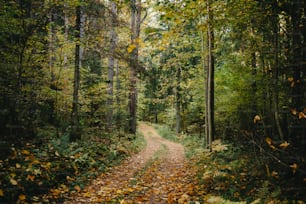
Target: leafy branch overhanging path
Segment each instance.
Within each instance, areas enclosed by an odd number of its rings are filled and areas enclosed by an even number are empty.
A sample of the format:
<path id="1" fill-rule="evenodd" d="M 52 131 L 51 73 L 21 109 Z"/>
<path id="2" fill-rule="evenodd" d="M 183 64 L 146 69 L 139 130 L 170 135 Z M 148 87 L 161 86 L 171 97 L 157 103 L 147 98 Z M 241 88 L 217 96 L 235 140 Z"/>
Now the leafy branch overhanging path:
<path id="1" fill-rule="evenodd" d="M 146 147 L 138 154 L 123 162 L 120 166 L 116 166 L 107 173 L 100 176 L 82 191 L 71 195 L 65 202 L 66 204 L 73 203 L 149 203 L 188 203 L 188 201 L 196 201 L 195 192 L 198 192 L 195 173 L 189 166 L 185 158 L 183 146 L 160 137 L 153 127 L 144 123 L 139 123 L 139 129 L 143 134 L 147 143 Z"/>

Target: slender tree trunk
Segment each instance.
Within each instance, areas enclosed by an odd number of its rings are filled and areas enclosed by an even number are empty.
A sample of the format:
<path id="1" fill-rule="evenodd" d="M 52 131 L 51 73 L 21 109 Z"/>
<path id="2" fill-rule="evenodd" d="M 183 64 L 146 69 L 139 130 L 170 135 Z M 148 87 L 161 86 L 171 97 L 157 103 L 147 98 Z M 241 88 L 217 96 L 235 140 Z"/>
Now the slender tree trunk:
<path id="1" fill-rule="evenodd" d="M 64 5 L 64 40 L 66 45 L 68 45 L 69 39 L 69 19 L 67 9 L 68 11 L 68 6 L 66 2 Z M 67 68 L 68 66 L 68 57 L 66 51 L 64 54 L 64 58 L 63 65 L 64 63 L 64 68 Z"/>
<path id="2" fill-rule="evenodd" d="M 200 31 L 201 41 L 201 49 L 202 67 L 205 78 L 204 82 L 204 86 L 203 87 L 205 91 L 204 95 L 205 99 L 205 122 L 204 139 L 204 145 L 208 145 L 208 130 L 207 126 L 208 122 L 207 117 L 208 114 L 207 109 L 208 105 L 207 104 L 207 97 L 208 93 L 207 88 L 207 71 L 206 60 L 207 58 L 205 56 L 205 45 L 204 34 L 203 30 Z M 201 126 L 200 129 L 201 131 Z"/>
<path id="3" fill-rule="evenodd" d="M 73 141 L 80 139 L 81 134 L 80 136 L 79 117 L 79 99 L 80 79 L 80 71 L 81 63 L 82 51 L 81 47 L 82 27 L 82 8 L 79 4 L 76 9 L 76 32 L 75 37 L 76 41 L 75 52 L 75 66 L 74 73 L 73 94 L 73 99 L 71 119 L 72 120 L 71 131 L 71 135 L 70 140 Z"/>
<path id="4" fill-rule="evenodd" d="M 107 91 L 108 95 L 107 106 L 108 104 L 107 122 L 107 126 L 110 131 L 112 129 L 113 121 L 113 88 L 114 74 L 114 70 L 115 60 L 114 55 L 116 47 L 117 41 L 116 25 L 117 11 L 117 7 L 115 2 L 111 2 L 111 22 L 110 41 L 110 55 L 108 61 L 108 82 L 109 82 Z"/>
<path id="5" fill-rule="evenodd" d="M 214 57 L 213 53 L 214 47 L 214 34 L 212 24 L 213 17 L 211 9 L 210 0 L 208 0 L 207 3 L 207 17 L 208 15 L 207 24 L 208 48 L 208 60 L 207 81 L 207 89 L 206 93 L 207 93 L 206 97 L 207 103 L 206 112 L 207 122 L 206 126 L 207 130 L 206 131 L 208 135 L 208 147 L 212 152 L 212 142 L 214 139 Z"/>
<path id="6" fill-rule="evenodd" d="M 136 121 L 137 101 L 137 68 L 138 60 L 139 38 L 140 33 L 141 13 L 141 0 L 137 0 L 137 4 L 136 5 L 136 0 L 131 0 L 131 43 L 136 46 L 131 53 L 130 72 L 130 82 L 129 103 L 129 120 L 128 129 L 130 133 L 135 134 L 136 132 Z"/>
<path id="7" fill-rule="evenodd" d="M 292 62 L 293 76 L 294 82 L 292 98 L 292 108 L 299 110 L 303 104 L 303 101 L 301 85 L 303 83 L 303 79 L 301 79 L 302 74 L 303 76 L 302 67 L 302 61 L 303 63 L 302 56 L 302 38 L 301 27 L 300 29 L 302 15 L 301 14 L 301 1 L 299 0 L 293 0 L 292 5 L 292 23 L 293 27 L 292 34 L 292 47 L 293 51 Z"/>
<path id="8" fill-rule="evenodd" d="M 283 133 L 280 122 L 279 111 L 279 107 L 278 109 L 279 103 L 279 91 L 278 87 L 279 73 L 279 55 L 278 57 L 279 51 L 279 45 L 278 41 L 279 41 L 278 37 L 279 33 L 279 24 L 277 16 L 276 18 L 274 24 L 274 49 L 275 47 L 274 56 L 274 64 L 272 74 L 273 74 L 272 79 L 272 87 L 273 91 L 272 92 L 273 104 L 274 120 L 276 128 L 276 129 L 281 140 L 285 139 L 284 138 Z"/>
<path id="9" fill-rule="evenodd" d="M 181 132 L 181 121 L 182 123 L 181 114 L 181 89 L 180 85 L 181 79 L 181 69 L 179 66 L 176 71 L 176 83 L 177 83 L 175 88 L 176 100 L 175 106 L 176 112 L 176 127 L 175 129 L 177 134 Z"/>

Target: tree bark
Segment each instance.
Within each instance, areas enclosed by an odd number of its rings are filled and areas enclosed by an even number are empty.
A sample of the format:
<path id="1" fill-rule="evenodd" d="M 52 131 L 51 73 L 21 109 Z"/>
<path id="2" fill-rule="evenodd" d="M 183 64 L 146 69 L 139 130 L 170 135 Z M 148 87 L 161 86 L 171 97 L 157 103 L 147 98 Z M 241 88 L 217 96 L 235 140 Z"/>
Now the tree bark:
<path id="1" fill-rule="evenodd" d="M 75 38 L 76 42 L 75 51 L 75 64 L 74 73 L 73 94 L 73 101 L 72 106 L 71 123 L 72 121 L 70 140 L 73 141 L 80 139 L 81 133 L 80 135 L 79 116 L 79 99 L 80 79 L 80 72 L 81 62 L 82 52 L 81 45 L 82 29 L 83 31 L 82 24 L 82 8 L 79 4 L 76 9 L 76 31 Z"/>
<path id="2" fill-rule="evenodd" d="M 137 0 L 137 4 L 136 5 L 136 0 L 131 0 L 131 41 L 132 45 L 135 45 L 135 47 L 131 53 L 130 62 L 130 80 L 129 101 L 129 119 L 128 130 L 130 133 L 135 134 L 136 132 L 136 122 L 137 100 L 137 68 L 138 60 L 139 38 L 140 33 L 141 15 L 141 0 Z"/>
<path id="3" fill-rule="evenodd" d="M 114 77 L 114 70 L 115 60 L 114 55 L 116 47 L 117 41 L 116 25 L 117 11 L 117 7 L 115 2 L 111 2 L 111 22 L 110 41 L 110 55 L 108 61 L 108 89 L 107 91 L 108 95 L 107 106 L 108 104 L 107 123 L 107 127 L 109 131 L 111 131 L 113 123 L 113 89 L 114 83 L 113 85 Z"/>
<path id="4" fill-rule="evenodd" d="M 272 79 L 272 90 L 273 88 L 272 94 L 273 106 L 274 118 L 274 122 L 280 139 L 283 140 L 284 138 L 283 133 L 280 122 L 279 110 L 278 105 L 279 107 L 279 91 L 278 87 L 279 73 L 279 37 L 278 39 L 279 31 L 279 24 L 278 19 L 276 16 L 274 20 L 276 22 L 272 23 L 274 24 L 274 63 L 272 74 L 273 74 Z"/>
<path id="5" fill-rule="evenodd" d="M 175 88 L 176 100 L 175 106 L 176 114 L 176 127 L 175 129 L 177 134 L 181 132 L 181 100 L 181 89 L 180 85 L 181 79 L 181 71 L 180 67 L 178 67 L 176 73 L 176 83 L 177 83 Z"/>
<path id="6" fill-rule="evenodd" d="M 206 99 L 207 103 L 206 112 L 207 122 L 206 126 L 207 130 L 206 131 L 208 135 L 207 136 L 208 140 L 207 145 L 208 143 L 208 147 L 212 152 L 212 142 L 214 139 L 214 56 L 213 52 L 214 48 L 214 33 L 213 29 L 212 24 L 213 15 L 212 14 L 210 0 L 208 0 L 207 3 L 207 22 L 208 52 L 208 65 L 207 76 Z"/>

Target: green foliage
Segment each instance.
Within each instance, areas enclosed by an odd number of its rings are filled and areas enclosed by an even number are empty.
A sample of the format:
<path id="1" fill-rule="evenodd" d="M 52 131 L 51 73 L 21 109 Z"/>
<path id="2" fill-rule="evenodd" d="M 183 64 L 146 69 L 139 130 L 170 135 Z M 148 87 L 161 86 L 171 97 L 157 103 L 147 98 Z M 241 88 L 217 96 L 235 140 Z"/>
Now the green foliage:
<path id="1" fill-rule="evenodd" d="M 163 125 L 153 124 L 153 127 L 157 130 L 158 134 L 167 139 L 171 141 L 178 142 L 179 142 L 179 139 L 177 134 L 172 130 L 170 128 L 168 125 Z"/>
<path id="2" fill-rule="evenodd" d="M 0 188 L 3 192 L 3 196 L 0 195 L 0 202 L 14 203 L 19 199 L 20 201 L 20 195 L 26 195 L 26 202 L 33 202 L 38 200 L 49 202 L 54 199 L 60 199 L 63 195 L 77 186 L 84 187 L 89 181 L 97 176 L 108 167 L 116 164 L 134 152 L 140 151 L 145 144 L 143 136 L 138 135 L 135 141 L 130 142 L 128 136 L 118 138 L 113 135 L 112 140 L 100 138 L 99 141 L 88 141 L 69 143 L 69 135 L 62 135 L 61 137 L 52 140 L 40 146 L 32 143 L 27 143 L 22 147 L 10 146 L 10 156 L 4 160 L 0 160 L 1 171 Z M 109 144 L 104 143 L 109 142 Z"/>

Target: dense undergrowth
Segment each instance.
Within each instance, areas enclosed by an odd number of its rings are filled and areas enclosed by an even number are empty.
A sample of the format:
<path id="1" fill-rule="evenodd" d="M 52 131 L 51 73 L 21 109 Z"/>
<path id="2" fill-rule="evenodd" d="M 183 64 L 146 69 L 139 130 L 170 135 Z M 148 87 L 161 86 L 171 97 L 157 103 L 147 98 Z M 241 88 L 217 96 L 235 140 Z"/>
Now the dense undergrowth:
<path id="1" fill-rule="evenodd" d="M 298 178 L 296 172 L 289 168 L 287 175 L 281 175 L 277 173 L 277 166 L 270 161 L 268 157 L 264 158 L 262 153 L 265 149 L 255 149 L 250 141 L 244 144 L 238 141 L 233 142 L 229 142 L 218 140 L 214 141 L 213 146 L 213 153 L 203 148 L 203 138 L 193 135 L 181 135 L 177 136 L 171 129 L 164 125 L 154 125 L 157 129 L 160 135 L 170 140 L 182 143 L 185 147 L 186 156 L 190 160 L 190 164 L 196 169 L 200 186 L 206 196 L 205 200 L 211 203 L 229 203 L 233 202 L 252 203 L 304 203 L 306 200 L 303 193 L 305 189 L 305 179 Z M 289 193 L 287 189 L 293 189 Z M 274 170 L 270 167 L 274 167 Z"/>
<path id="2" fill-rule="evenodd" d="M 29 203 L 42 202 L 46 203 L 55 202 L 61 202 L 65 194 L 71 191 L 80 191 L 90 180 L 94 178 L 102 172 L 106 171 L 107 167 L 118 164 L 123 159 L 134 153 L 139 151 L 144 145 L 144 140 L 142 136 L 137 136 L 136 140 L 132 140 L 128 135 L 119 137 L 115 135 L 101 136 L 93 136 L 89 139 L 83 138 L 83 141 L 69 142 L 69 136 L 64 134 L 60 137 L 46 141 L 42 144 L 37 144 L 29 141 L 22 144 L 10 144 L 9 156 L 0 160 L 0 203 Z"/>

